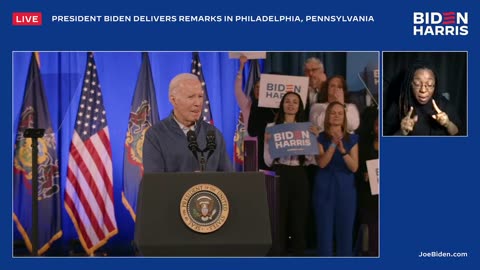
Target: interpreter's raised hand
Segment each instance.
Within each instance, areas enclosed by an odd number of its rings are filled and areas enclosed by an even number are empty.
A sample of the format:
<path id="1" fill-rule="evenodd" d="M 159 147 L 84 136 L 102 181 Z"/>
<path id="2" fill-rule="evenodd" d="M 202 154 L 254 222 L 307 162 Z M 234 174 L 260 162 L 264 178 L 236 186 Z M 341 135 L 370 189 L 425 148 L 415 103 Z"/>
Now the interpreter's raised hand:
<path id="1" fill-rule="evenodd" d="M 413 112 L 413 107 L 410 107 L 410 109 L 406 116 L 401 120 L 401 130 L 403 135 L 407 135 L 413 130 L 414 126 L 418 120 L 418 116 L 414 116 L 413 119 L 411 116 Z"/>
<path id="2" fill-rule="evenodd" d="M 445 127 L 449 124 L 450 121 L 448 115 L 439 108 L 436 103 L 435 100 L 432 100 L 433 106 L 436 112 L 436 114 L 432 115 L 432 118 L 436 120 L 439 124 Z"/>

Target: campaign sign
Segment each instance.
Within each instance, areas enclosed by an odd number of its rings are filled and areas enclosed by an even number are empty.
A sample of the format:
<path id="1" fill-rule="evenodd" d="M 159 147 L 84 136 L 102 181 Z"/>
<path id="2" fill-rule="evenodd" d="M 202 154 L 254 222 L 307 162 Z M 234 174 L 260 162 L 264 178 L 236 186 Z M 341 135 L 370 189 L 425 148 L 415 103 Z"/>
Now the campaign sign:
<path id="1" fill-rule="evenodd" d="M 242 56 L 246 56 L 248 60 L 249 59 L 265 59 L 266 57 L 266 52 L 264 51 L 261 51 L 257 52 L 229 52 L 229 58 L 233 59 L 237 59 L 241 57 Z"/>
<path id="2" fill-rule="evenodd" d="M 375 159 L 371 160 L 367 160 L 366 162 L 369 180 L 372 195 L 378 195 L 379 193 L 379 159 Z"/>
<path id="3" fill-rule="evenodd" d="M 296 155 L 315 155 L 319 153 L 315 135 L 308 130 L 311 125 L 310 121 L 309 122 L 299 123 L 279 124 L 271 127 L 267 127 L 266 131 L 270 136 L 269 141 L 268 139 L 270 153 L 272 158 Z"/>
<path id="4" fill-rule="evenodd" d="M 306 106 L 309 78 L 302 76 L 289 76 L 281 75 L 261 74 L 260 84 L 259 99 L 259 107 L 275 108 L 279 108 L 280 102 L 282 98 L 286 93 L 291 92 L 296 92 L 301 96 L 304 106 Z"/>

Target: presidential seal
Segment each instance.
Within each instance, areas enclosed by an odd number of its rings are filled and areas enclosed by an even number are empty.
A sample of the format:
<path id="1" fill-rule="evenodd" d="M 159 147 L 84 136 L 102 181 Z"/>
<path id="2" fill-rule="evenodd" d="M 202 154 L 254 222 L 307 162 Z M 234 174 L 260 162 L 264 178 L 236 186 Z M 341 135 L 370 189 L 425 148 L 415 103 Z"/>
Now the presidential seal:
<path id="1" fill-rule="evenodd" d="M 201 233 L 210 233 L 215 231 L 222 227 L 228 218 L 229 210 L 229 203 L 225 194 L 216 186 L 209 184 L 198 184 L 187 190 L 183 196 L 180 203 L 180 214 L 185 224 L 194 231 Z"/>

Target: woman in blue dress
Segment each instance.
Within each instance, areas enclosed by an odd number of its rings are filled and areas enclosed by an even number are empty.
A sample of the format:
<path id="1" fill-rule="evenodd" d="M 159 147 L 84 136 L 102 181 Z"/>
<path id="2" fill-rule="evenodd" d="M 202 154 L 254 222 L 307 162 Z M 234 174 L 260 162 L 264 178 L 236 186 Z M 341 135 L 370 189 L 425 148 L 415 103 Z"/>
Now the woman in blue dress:
<path id="1" fill-rule="evenodd" d="M 346 128 L 347 124 L 346 114 L 344 105 L 338 102 L 331 102 L 326 109 L 324 124 L 325 130 L 319 134 L 318 139 L 319 154 L 317 157 L 317 163 L 320 168 L 316 174 L 313 195 L 313 200 L 316 217 L 318 256 L 353 256 L 353 231 L 356 208 L 356 191 L 354 174 L 358 168 L 358 135 L 348 133 Z M 337 248 L 334 252 L 334 246 Z"/>

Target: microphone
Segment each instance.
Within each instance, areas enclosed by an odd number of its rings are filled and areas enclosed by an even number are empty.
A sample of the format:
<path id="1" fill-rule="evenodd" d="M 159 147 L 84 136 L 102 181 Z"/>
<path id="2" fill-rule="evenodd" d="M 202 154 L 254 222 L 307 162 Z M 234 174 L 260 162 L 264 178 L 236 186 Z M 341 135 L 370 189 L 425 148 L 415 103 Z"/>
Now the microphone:
<path id="1" fill-rule="evenodd" d="M 191 130 L 187 132 L 188 147 L 189 149 L 193 154 L 198 161 L 198 159 L 197 152 L 199 151 L 199 147 L 197 141 L 196 135 L 194 131 L 192 130 Z"/>
<path id="2" fill-rule="evenodd" d="M 378 106 L 378 101 L 377 101 L 367 85 L 367 84 L 364 80 L 360 73 L 357 74 L 365 88 L 366 92 L 373 102 L 378 109 L 379 104 Z"/>
<path id="3" fill-rule="evenodd" d="M 211 156 L 216 148 L 216 138 L 215 131 L 213 130 L 209 130 L 207 131 L 206 140 L 206 149 L 204 149 L 209 151 L 209 153 L 207 159 Z"/>

